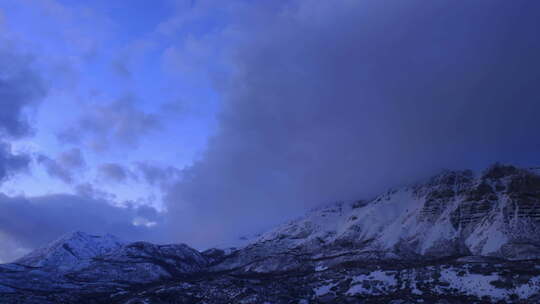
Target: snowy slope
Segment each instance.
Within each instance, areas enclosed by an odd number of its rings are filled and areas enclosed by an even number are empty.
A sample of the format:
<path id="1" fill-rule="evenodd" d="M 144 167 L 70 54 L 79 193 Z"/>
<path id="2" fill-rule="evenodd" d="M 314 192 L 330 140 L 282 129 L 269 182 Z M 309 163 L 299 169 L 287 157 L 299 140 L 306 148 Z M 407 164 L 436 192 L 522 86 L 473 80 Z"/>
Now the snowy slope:
<path id="1" fill-rule="evenodd" d="M 76 231 L 63 236 L 46 246 L 38 249 L 15 261 L 15 263 L 36 267 L 55 268 L 59 270 L 67 270 L 79 267 L 90 259 L 95 257 L 112 251 L 121 247 L 125 243 L 116 237 L 108 234 L 103 236 L 92 235 L 82 232 Z"/>
<path id="2" fill-rule="evenodd" d="M 160 279 L 169 278 L 176 275 L 201 271 L 208 263 L 208 259 L 196 250 L 184 244 L 157 245 L 145 242 L 126 243 L 111 235 L 97 236 L 79 232 L 73 232 L 63 236 L 49 245 L 36 250 L 16 261 L 13 265 L 40 267 L 40 272 L 68 276 L 79 281 L 108 282 L 119 280 L 126 282 L 139 283 L 152 282 Z"/>
<path id="3" fill-rule="evenodd" d="M 217 267 L 245 267 L 246 270 L 263 272 L 307 265 L 310 261 L 326 259 L 327 262 L 315 263 L 315 267 L 326 267 L 331 261 L 330 257 L 337 256 L 342 262 L 345 255 L 354 259 L 377 258 L 419 259 L 469 255 L 491 256 L 510 259 L 529 259 L 540 258 L 540 177 L 537 170 L 518 169 L 511 166 L 494 165 L 477 177 L 470 171 L 446 171 L 421 184 L 389 191 L 369 201 L 340 202 L 313 211 L 303 217 L 280 226 L 264 234 Z"/>

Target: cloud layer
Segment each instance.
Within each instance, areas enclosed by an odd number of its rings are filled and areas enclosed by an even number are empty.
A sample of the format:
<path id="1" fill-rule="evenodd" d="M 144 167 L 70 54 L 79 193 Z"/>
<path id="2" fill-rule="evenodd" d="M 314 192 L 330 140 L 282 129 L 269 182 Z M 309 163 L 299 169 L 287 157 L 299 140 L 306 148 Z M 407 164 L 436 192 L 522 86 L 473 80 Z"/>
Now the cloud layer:
<path id="1" fill-rule="evenodd" d="M 160 215 L 153 209 L 147 206 L 122 208 L 113 206 L 106 200 L 87 196 L 62 194 L 58 195 L 49 195 L 29 198 L 21 197 L 9 197 L 0 193 L 0 240 L 3 240 L 3 244 L 10 244 L 11 249 L 0 245 L 0 261 L 7 261 L 20 256 L 22 252 L 41 246 L 57 238 L 61 235 L 72 231 L 79 230 L 90 233 L 99 234 L 113 233 L 118 236 L 127 240 L 143 240 L 162 241 L 164 236 L 161 226 L 149 227 L 142 225 L 133 225 L 138 222 L 160 221 Z"/>
<path id="2" fill-rule="evenodd" d="M 256 4 L 221 33 L 221 40 L 234 41 L 227 53 L 228 65 L 235 67 L 228 82 L 219 83 L 224 102 L 219 121 L 219 129 L 201 160 L 185 170 L 183 180 L 170 190 L 167 202 L 170 214 L 177 224 L 174 231 L 179 239 L 202 247 L 275 223 L 310 206 L 339 199 L 365 198 L 388 187 L 412 182 L 443 168 L 481 168 L 495 161 L 510 162 L 526 165 L 537 164 L 540 153 L 540 139 L 537 132 L 540 128 L 540 90 L 537 82 L 540 77 L 540 41 L 537 36 L 539 3 L 530 1 L 355 1 L 341 0 L 328 2 L 312 1 L 291 1 L 274 10 L 265 10 Z"/>

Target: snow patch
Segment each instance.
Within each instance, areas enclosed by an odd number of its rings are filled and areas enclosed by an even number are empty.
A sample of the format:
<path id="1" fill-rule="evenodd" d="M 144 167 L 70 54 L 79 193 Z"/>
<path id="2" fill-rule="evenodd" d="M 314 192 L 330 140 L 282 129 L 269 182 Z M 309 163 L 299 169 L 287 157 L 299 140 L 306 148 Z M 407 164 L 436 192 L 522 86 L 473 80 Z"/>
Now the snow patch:
<path id="1" fill-rule="evenodd" d="M 319 297 L 328 293 L 331 292 L 331 288 L 332 288 L 337 285 L 337 283 L 325 282 L 328 284 L 324 285 L 323 285 L 314 289 L 313 290 L 316 296 Z"/>
<path id="2" fill-rule="evenodd" d="M 442 293 L 452 289 L 457 289 L 464 294 L 473 295 L 480 297 L 485 296 L 489 296 L 494 299 L 501 300 L 507 299 L 509 295 L 509 290 L 497 288 L 489 282 L 497 281 L 501 278 L 495 274 L 487 275 L 468 273 L 468 272 L 461 276 L 458 276 L 455 270 L 445 269 L 440 272 L 441 276 L 440 280 L 449 283 L 449 287 L 437 287 L 437 291 Z"/>
<path id="3" fill-rule="evenodd" d="M 316 265 L 315 271 L 319 272 L 322 271 L 327 270 L 328 268 L 328 267 L 320 265 L 318 265 L 317 267 Z"/>
<path id="4" fill-rule="evenodd" d="M 353 277 L 350 288 L 345 294 L 351 295 L 362 294 L 377 295 L 381 295 L 390 293 L 395 292 L 398 288 L 397 280 L 394 273 L 387 272 L 383 271 L 375 271 L 371 273 L 366 275 L 361 275 Z"/>

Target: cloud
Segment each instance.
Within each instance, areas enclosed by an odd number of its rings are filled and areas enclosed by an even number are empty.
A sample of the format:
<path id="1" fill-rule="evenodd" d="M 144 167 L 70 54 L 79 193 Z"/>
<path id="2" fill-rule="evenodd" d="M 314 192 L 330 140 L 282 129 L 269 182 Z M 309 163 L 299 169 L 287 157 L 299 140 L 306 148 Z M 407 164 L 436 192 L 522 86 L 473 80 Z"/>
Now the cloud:
<path id="1" fill-rule="evenodd" d="M 137 178 L 134 174 L 130 172 L 130 170 L 122 165 L 115 163 L 108 163 L 98 166 L 98 174 L 101 179 L 105 181 L 121 182 L 125 182 L 129 178 Z"/>
<path id="2" fill-rule="evenodd" d="M 42 155 L 38 155 L 36 159 L 38 163 L 44 166 L 46 171 L 48 175 L 52 177 L 57 178 L 68 184 L 73 182 L 72 174 L 70 170 L 62 166 L 55 160 L 45 155 L 40 154 Z"/>
<path id="3" fill-rule="evenodd" d="M 58 134 L 58 139 L 62 142 L 72 144 L 80 144 L 91 148 L 97 151 L 101 151 L 109 149 L 112 145 L 130 147 L 137 147 L 140 139 L 145 135 L 159 128 L 160 124 L 158 115 L 150 114 L 146 113 L 138 108 L 131 97 L 126 97 L 105 105 L 98 104 L 88 105 L 81 118 L 73 125 L 65 129 Z"/>
<path id="4" fill-rule="evenodd" d="M 83 197 L 100 200 L 116 201 L 117 197 L 114 193 L 112 193 L 96 188 L 92 183 L 88 182 L 84 182 L 75 186 L 74 190 L 77 195 Z"/>
<path id="5" fill-rule="evenodd" d="M 40 20 L 34 20 L 33 24 L 40 27 L 40 30 L 48 30 L 48 38 L 56 42 L 57 46 L 65 49 L 62 55 L 69 53 L 70 57 L 69 60 L 88 60 L 95 59 L 99 54 L 107 51 L 106 45 L 114 32 L 115 26 L 114 21 L 109 18 L 107 14 L 90 6 L 71 6 L 56 0 L 35 0 L 27 2 L 14 2 L 11 6 L 12 9 L 18 9 L 32 12 L 40 16 Z"/>
<path id="6" fill-rule="evenodd" d="M 0 39 L 1 44 L 0 49 L 0 139 L 0 184 L 18 172 L 23 171 L 28 169 L 30 158 L 27 154 L 21 153 L 13 153 L 9 141 L 31 135 L 33 131 L 31 127 L 30 118 L 32 112 L 46 94 L 46 88 L 41 78 L 34 69 L 32 57 L 21 51 L 13 42 L 6 39 L 2 36 Z"/>
<path id="7" fill-rule="evenodd" d="M 78 169 L 83 168 L 86 164 L 82 153 L 80 149 L 76 148 L 72 148 L 60 154 L 59 159 L 58 157 L 58 162 L 64 166 L 69 168 Z"/>
<path id="8" fill-rule="evenodd" d="M 60 154 L 58 158 L 54 159 L 42 154 L 38 155 L 36 159 L 38 163 L 44 166 L 46 171 L 49 176 L 60 179 L 66 183 L 70 184 L 74 182 L 73 173 L 81 169 L 85 166 L 85 161 L 82 154 L 81 150 L 77 148 L 73 148 Z"/>
<path id="9" fill-rule="evenodd" d="M 179 179 L 181 175 L 181 170 L 171 166 L 161 166 L 147 162 L 137 162 L 135 165 L 136 170 L 149 185 L 154 186 L 159 185 L 163 187 L 173 183 Z"/>
<path id="10" fill-rule="evenodd" d="M 0 184 L 18 172 L 27 170 L 30 160 L 29 156 L 24 154 L 13 154 L 11 150 L 11 145 L 4 142 L 0 142 Z"/>
<path id="11" fill-rule="evenodd" d="M 111 68 L 118 76 L 129 79 L 133 77 L 133 70 L 134 63 L 142 61 L 147 54 L 156 48 L 156 43 L 152 40 L 142 38 L 144 39 L 138 39 L 128 44 L 119 51 L 117 56 L 112 62 Z"/>
<path id="12" fill-rule="evenodd" d="M 11 236 L 0 232 L 0 241 L 2 245 L 0 248 L 0 263 L 8 263 L 30 252 L 30 249 L 23 246 L 21 244 L 18 240 Z"/>
<path id="13" fill-rule="evenodd" d="M 0 29 L 2 29 L 2 31 L 5 23 L 5 15 L 2 9 L 0 9 Z"/>
<path id="14" fill-rule="evenodd" d="M 18 138 L 32 134 L 32 129 L 29 122 L 28 114 L 31 109 L 36 106 L 45 95 L 46 91 L 44 84 L 38 74 L 32 67 L 32 57 L 23 53 L 19 52 L 11 42 L 0 38 L 3 44 L 0 48 L 0 65 L 2 68 L 0 75 L 0 109 L 0 137 Z"/>
<path id="15" fill-rule="evenodd" d="M 441 1 L 292 1 L 267 11 L 253 2 L 248 15 L 239 14 L 221 33 L 221 42 L 234 41 L 227 49 L 227 64 L 234 67 L 228 80 L 218 85 L 223 101 L 218 130 L 201 159 L 183 172 L 183 178 L 168 192 L 167 205 L 177 238 L 199 246 L 211 245 L 254 229 L 259 229 L 301 212 L 306 207 L 339 199 L 366 198 L 388 187 L 413 182 L 442 168 L 481 168 L 494 161 L 511 162 L 522 165 L 537 164 L 540 153 L 540 110 L 538 80 L 540 76 L 540 45 L 536 30 L 540 25 L 538 2 L 481 1 L 467 2 Z"/>
<path id="16" fill-rule="evenodd" d="M 105 163 L 98 166 L 98 180 L 103 181 L 121 183 L 129 181 L 133 181 L 139 183 L 145 183 L 151 186 L 158 186 L 162 188 L 173 183 L 179 179 L 181 175 L 181 170 L 172 166 L 165 166 L 146 161 L 133 162 L 133 166 L 129 167 L 119 163 Z"/>
<path id="17" fill-rule="evenodd" d="M 3 245 L 0 251 L 0 260 L 6 261 L 14 259 L 24 252 L 46 244 L 63 234 L 77 230 L 98 234 L 112 233 L 126 240 L 148 240 L 161 242 L 165 239 L 161 228 L 161 215 L 147 206 L 122 208 L 113 206 L 107 200 L 75 195 L 62 194 L 33 197 L 10 197 L 0 193 L 0 240 L 6 240 L 11 250 Z M 154 225 L 140 225 L 141 221 L 154 222 Z"/>

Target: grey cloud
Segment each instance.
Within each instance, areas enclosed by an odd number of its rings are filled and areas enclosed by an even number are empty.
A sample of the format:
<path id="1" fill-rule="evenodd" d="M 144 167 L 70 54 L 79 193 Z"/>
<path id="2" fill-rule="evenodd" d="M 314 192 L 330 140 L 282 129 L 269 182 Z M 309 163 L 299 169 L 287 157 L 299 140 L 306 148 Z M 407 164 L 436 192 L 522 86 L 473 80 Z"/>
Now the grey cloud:
<path id="1" fill-rule="evenodd" d="M 165 187 L 177 181 L 181 174 L 182 171 L 172 166 L 164 166 L 145 161 L 141 161 L 139 162 L 135 162 L 132 167 L 130 167 L 117 163 L 107 163 L 101 164 L 98 168 L 98 176 L 99 180 L 117 182 L 125 182 L 129 181 L 144 182 L 151 186 L 156 186 Z"/>
<path id="2" fill-rule="evenodd" d="M 146 113 L 139 109 L 131 97 L 127 97 L 105 105 L 96 104 L 92 105 L 88 105 L 82 117 L 73 125 L 61 131 L 57 136 L 61 142 L 73 144 L 82 144 L 98 151 L 107 150 L 113 145 L 120 145 L 128 147 L 136 147 L 142 137 L 152 131 L 158 129 L 160 125 L 158 116 L 153 114 Z"/>
<path id="3" fill-rule="evenodd" d="M 84 182 L 84 183 L 77 184 L 74 188 L 76 194 L 80 196 L 93 199 L 104 200 L 108 200 L 112 201 L 116 199 L 117 197 L 115 194 L 96 188 L 93 184 L 88 182 Z"/>
<path id="4" fill-rule="evenodd" d="M 0 113 L 0 136 L 4 137 L 17 138 L 30 134 L 32 131 L 28 118 L 28 111 L 38 103 L 45 95 L 46 89 L 41 79 L 32 67 L 32 60 L 30 56 L 16 52 L 13 44 L 0 38 L 3 45 L 0 48 L 0 66 L 2 70 L 0 74 Z"/>
<path id="5" fill-rule="evenodd" d="M 152 221 L 161 221 L 158 213 L 151 214 L 150 207 L 139 208 L 135 207 L 122 208 L 113 206 L 106 200 L 74 195 L 51 195 L 36 197 L 11 197 L 0 194 L 0 239 L 7 239 L 13 249 L 17 249 L 21 252 L 41 246 L 57 238 L 62 234 L 77 230 L 98 234 L 112 233 L 127 240 L 140 240 L 163 241 L 164 237 L 159 224 L 151 228 L 144 225 L 134 226 L 134 220 L 143 216 L 153 216 Z M 0 260 L 6 261 L 17 257 L 13 253 L 5 252 L 5 248 L 0 251 Z"/>
<path id="6" fill-rule="evenodd" d="M 58 162 L 65 167 L 74 169 L 78 169 L 83 168 L 86 164 L 82 153 L 80 149 L 76 148 L 72 148 L 60 154 L 58 158 Z"/>
<path id="7" fill-rule="evenodd" d="M 107 163 L 99 166 L 98 169 L 98 174 L 100 178 L 106 181 L 120 182 L 124 182 L 130 178 L 136 178 L 136 176 L 127 168 L 119 164 L 115 163 Z"/>
<path id="8" fill-rule="evenodd" d="M 85 166 L 85 161 L 82 154 L 81 149 L 74 148 L 61 153 L 55 160 L 47 156 L 42 154 L 38 155 L 36 159 L 38 163 L 44 166 L 46 171 L 48 175 L 52 177 L 57 178 L 69 184 L 74 182 L 74 175 L 77 171 Z"/>
<path id="9" fill-rule="evenodd" d="M 66 183 L 72 183 L 73 181 L 72 175 L 70 171 L 57 163 L 55 160 L 43 154 L 37 156 L 36 161 L 44 167 L 48 175 L 52 177 L 57 178 L 61 180 Z"/>
<path id="10" fill-rule="evenodd" d="M 112 62 L 112 69 L 118 76 L 129 79 L 131 78 L 133 73 L 132 69 L 134 63 L 143 60 L 146 55 L 156 47 L 156 44 L 152 39 L 138 39 L 132 42 L 127 45 L 120 51 L 118 55 Z"/>
<path id="11" fill-rule="evenodd" d="M 120 76 L 126 78 L 131 78 L 132 76 L 132 74 L 128 66 L 128 64 L 126 61 L 119 58 L 112 63 L 112 68 L 114 72 Z"/>
<path id="12" fill-rule="evenodd" d="M 158 185 L 165 186 L 173 183 L 178 180 L 181 175 L 181 171 L 175 167 L 169 166 L 161 166 L 147 162 L 136 162 L 135 165 L 136 171 L 140 173 L 143 178 L 148 184 L 153 186 Z"/>
<path id="13" fill-rule="evenodd" d="M 160 219 L 161 215 L 156 209 L 147 205 L 142 205 L 137 208 L 137 215 L 145 218 L 152 221 L 155 221 Z"/>
<path id="14" fill-rule="evenodd" d="M 10 235 L 7 235 L 1 232 L 0 233 L 0 242 L 3 246 L 0 246 L 0 263 L 7 263 L 12 261 L 22 256 L 30 251 L 30 249 L 23 246 L 17 239 Z"/>
<path id="15" fill-rule="evenodd" d="M 33 130 L 30 125 L 29 115 L 46 93 L 46 89 L 42 80 L 32 65 L 32 57 L 21 52 L 17 48 L 13 43 L 0 37 L 0 68 L 1 66 L 0 76 L 0 183 L 4 181 L 16 173 L 27 169 L 31 158 L 25 154 L 14 154 L 11 149 L 11 145 L 5 140 L 17 139 L 31 134 Z"/>
<path id="16" fill-rule="evenodd" d="M 168 194 L 167 205 L 177 238 L 198 245 L 209 245 L 253 229 L 258 229 L 300 212 L 306 207 L 338 199 L 367 197 L 387 187 L 412 182 L 442 168 L 481 168 L 494 161 L 511 162 L 521 165 L 538 164 L 540 152 L 540 93 L 538 83 L 540 76 L 540 43 L 538 37 L 540 2 L 491 0 L 463 2 L 449 1 L 341 1 L 292 1 L 277 10 L 265 11 L 252 2 L 252 12 L 245 18 L 239 14 L 232 25 L 223 31 L 222 41 L 234 41 L 229 50 L 228 63 L 235 68 L 227 82 L 219 84 L 224 101 L 219 119 L 219 130 L 200 161 L 184 171 L 182 179 Z"/>
<path id="17" fill-rule="evenodd" d="M 21 171 L 27 170 L 30 160 L 30 156 L 23 154 L 13 154 L 11 150 L 11 145 L 7 143 L 0 142 L 0 184 L 7 179 L 13 175 Z"/>

